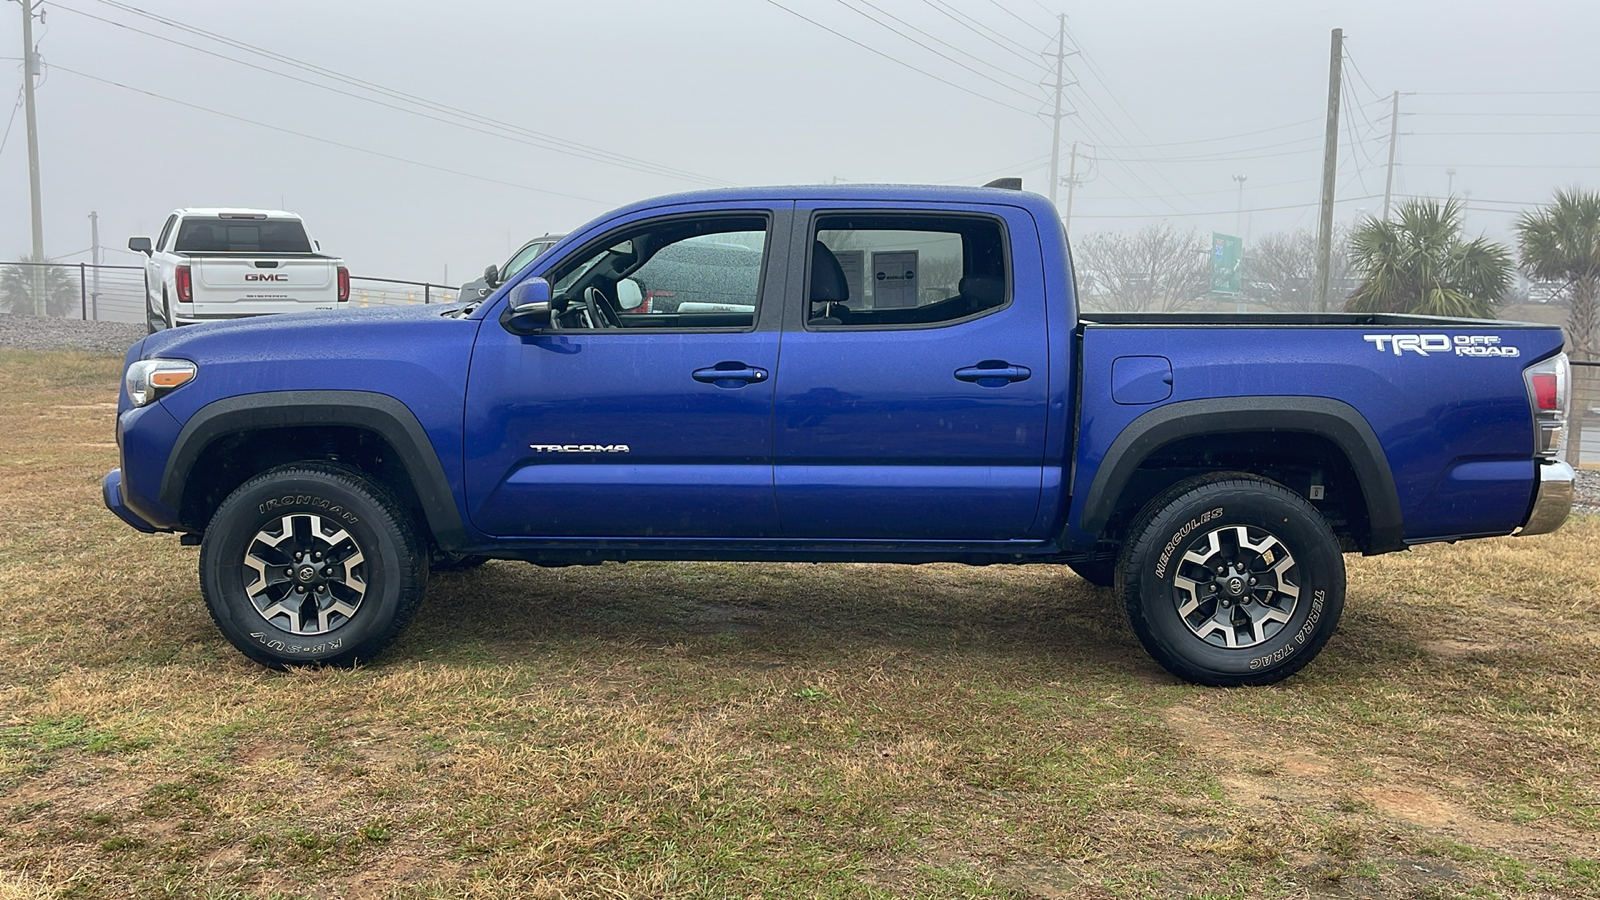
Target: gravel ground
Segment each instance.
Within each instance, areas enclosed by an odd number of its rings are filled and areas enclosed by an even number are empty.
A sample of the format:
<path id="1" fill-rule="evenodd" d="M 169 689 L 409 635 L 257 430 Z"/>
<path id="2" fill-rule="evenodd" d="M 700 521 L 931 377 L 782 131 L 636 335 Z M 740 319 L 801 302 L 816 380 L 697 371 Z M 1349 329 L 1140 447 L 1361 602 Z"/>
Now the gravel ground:
<path id="1" fill-rule="evenodd" d="M 131 344 L 145 336 L 146 328 L 141 324 L 88 321 L 60 318 L 43 318 L 26 315 L 0 314 L 0 348 L 35 350 L 80 350 L 94 352 L 124 353 Z"/>
<path id="2" fill-rule="evenodd" d="M 1575 486 L 1575 508 L 1581 510 L 1589 512 L 1600 512 L 1600 470 L 1578 470 Z"/>

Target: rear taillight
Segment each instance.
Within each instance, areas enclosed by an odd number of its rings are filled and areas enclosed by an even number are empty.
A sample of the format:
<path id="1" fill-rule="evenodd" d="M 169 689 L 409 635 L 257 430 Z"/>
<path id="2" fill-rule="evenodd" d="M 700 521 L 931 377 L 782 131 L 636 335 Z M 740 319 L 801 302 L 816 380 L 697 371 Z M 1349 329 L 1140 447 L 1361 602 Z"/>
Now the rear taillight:
<path id="1" fill-rule="evenodd" d="M 178 266 L 175 271 L 175 283 L 178 301 L 184 303 L 192 302 L 193 298 L 191 266 Z"/>
<path id="2" fill-rule="evenodd" d="M 345 302 L 349 300 L 350 294 L 350 276 L 347 268 L 341 265 L 337 270 L 338 291 L 337 298 L 339 302 Z"/>
<path id="3" fill-rule="evenodd" d="M 1535 426 L 1535 451 L 1537 455 L 1550 458 L 1559 458 L 1565 450 L 1566 430 L 1570 396 L 1570 366 L 1567 355 L 1563 353 L 1523 370 Z"/>

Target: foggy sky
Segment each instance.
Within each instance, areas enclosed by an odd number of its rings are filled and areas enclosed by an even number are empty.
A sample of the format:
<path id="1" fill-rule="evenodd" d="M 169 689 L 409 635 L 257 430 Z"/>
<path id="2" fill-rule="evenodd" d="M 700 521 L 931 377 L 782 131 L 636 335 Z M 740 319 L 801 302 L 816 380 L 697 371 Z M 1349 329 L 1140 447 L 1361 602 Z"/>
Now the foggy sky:
<path id="1" fill-rule="evenodd" d="M 1341 199 L 1383 194 L 1390 91 L 1402 95 L 1396 192 L 1444 195 L 1451 167 L 1456 194 L 1471 193 L 1470 229 L 1506 238 L 1516 203 L 1545 202 L 1556 187 L 1600 184 L 1600 67 L 1594 60 L 1600 5 L 1592 0 L 1402 0 L 1072 3 L 1000 0 L 1027 25 L 985 0 L 950 1 L 1000 33 L 997 45 L 921 0 L 872 0 L 874 5 L 962 49 L 962 54 L 884 20 L 1015 89 L 989 82 L 873 24 L 837 0 L 781 0 L 782 4 L 869 46 L 992 99 L 979 98 L 879 57 L 761 0 L 532 2 L 283 0 L 268 3 L 127 0 L 140 7 L 255 46 L 535 131 L 737 185 L 861 181 L 978 183 L 1012 173 L 1044 194 L 1050 131 L 1042 52 L 1053 47 L 1054 11 L 1067 11 L 1074 56 L 1062 150 L 1079 140 L 1085 179 L 1076 196 L 1071 232 L 1132 229 L 1164 215 L 1179 227 L 1260 236 L 1275 229 L 1315 226 L 1314 206 L 1252 213 L 1239 223 L 1234 175 L 1244 175 L 1247 209 L 1313 204 L 1318 198 L 1330 28 L 1343 27 L 1358 77 L 1347 69 L 1357 151 L 1341 143 Z M 38 94 L 46 253 L 58 258 L 90 246 L 88 212 L 99 211 L 102 245 L 122 249 L 129 235 L 153 235 L 174 206 L 284 206 L 302 214 L 326 251 L 342 255 L 357 274 L 462 283 L 533 235 L 572 229 L 613 206 L 644 197 L 707 186 L 704 182 L 633 171 L 420 118 L 176 46 L 74 13 L 81 10 L 261 66 L 275 65 L 90 0 L 46 0 L 47 22 L 33 31 L 49 73 Z M 25 134 L 20 109 L 0 157 L 0 257 L 12 260 L 30 248 Z M 21 56 L 20 6 L 0 3 L 0 57 Z M 21 62 L 0 58 L 0 128 L 22 83 Z M 513 185 L 495 184 L 269 130 L 264 124 Z M 231 119 L 84 78 L 69 69 L 238 117 Z M 1382 198 L 1340 203 L 1340 220 L 1378 211 Z M 1035 68 L 1007 39 L 1032 50 L 1042 64 Z M 137 264 L 138 256 L 112 251 L 107 262 Z"/>

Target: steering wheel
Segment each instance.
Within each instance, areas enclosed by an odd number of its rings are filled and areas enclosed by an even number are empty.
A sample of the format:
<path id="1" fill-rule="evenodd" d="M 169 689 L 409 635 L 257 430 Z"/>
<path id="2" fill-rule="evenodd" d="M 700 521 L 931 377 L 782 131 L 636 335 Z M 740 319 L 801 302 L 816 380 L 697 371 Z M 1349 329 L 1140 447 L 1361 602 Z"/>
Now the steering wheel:
<path id="1" fill-rule="evenodd" d="M 599 328 L 621 328 L 618 312 L 604 293 L 595 287 L 591 286 L 586 288 L 583 293 L 583 299 L 591 314 L 592 327 Z"/>

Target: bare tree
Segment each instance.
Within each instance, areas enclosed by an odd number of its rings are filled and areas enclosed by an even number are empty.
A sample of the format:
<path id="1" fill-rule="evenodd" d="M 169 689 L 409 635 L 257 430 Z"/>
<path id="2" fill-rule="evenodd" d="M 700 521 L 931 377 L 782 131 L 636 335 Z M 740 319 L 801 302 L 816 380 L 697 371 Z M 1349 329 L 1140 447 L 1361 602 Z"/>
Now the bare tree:
<path id="1" fill-rule="evenodd" d="M 1246 297 L 1276 310 L 1297 312 L 1314 311 L 1316 301 L 1313 284 L 1316 268 L 1316 233 L 1308 228 L 1265 235 L 1245 251 L 1243 290 Z M 1343 310 L 1345 298 L 1357 287 L 1348 252 L 1349 228 L 1335 225 L 1330 268 L 1329 307 L 1331 311 Z"/>
<path id="2" fill-rule="evenodd" d="M 1089 311 L 1174 312 L 1186 308 L 1209 291 L 1209 249 L 1194 230 L 1180 232 L 1165 222 L 1154 223 L 1134 233 L 1101 232 L 1089 234 L 1074 245 L 1081 306 Z"/>

